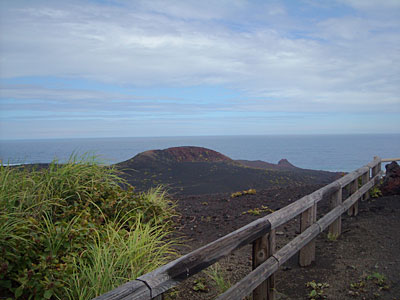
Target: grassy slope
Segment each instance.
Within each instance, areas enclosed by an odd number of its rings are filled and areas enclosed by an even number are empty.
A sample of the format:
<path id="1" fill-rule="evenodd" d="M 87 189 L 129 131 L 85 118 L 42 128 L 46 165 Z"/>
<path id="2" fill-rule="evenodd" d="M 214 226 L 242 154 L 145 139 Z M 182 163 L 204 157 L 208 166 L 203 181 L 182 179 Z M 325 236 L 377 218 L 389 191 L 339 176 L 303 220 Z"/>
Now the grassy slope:
<path id="1" fill-rule="evenodd" d="M 164 192 L 158 189 L 143 193 L 136 193 L 132 187 L 119 177 L 115 169 L 98 166 L 91 158 L 76 159 L 72 158 L 69 163 L 62 165 L 54 163 L 45 168 L 33 169 L 0 167 L 0 294 L 12 296 L 16 298 L 49 299 L 90 299 L 142 274 L 147 272 L 166 262 L 168 255 L 172 253 L 171 242 L 165 242 L 165 237 L 169 232 L 169 220 L 173 213 L 173 209 Z"/>

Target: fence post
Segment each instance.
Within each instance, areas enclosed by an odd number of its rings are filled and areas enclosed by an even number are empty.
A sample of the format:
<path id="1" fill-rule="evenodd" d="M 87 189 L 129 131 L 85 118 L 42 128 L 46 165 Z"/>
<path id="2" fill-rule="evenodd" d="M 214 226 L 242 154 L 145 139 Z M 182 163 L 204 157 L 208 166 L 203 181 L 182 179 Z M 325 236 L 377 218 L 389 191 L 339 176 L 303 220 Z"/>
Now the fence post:
<path id="1" fill-rule="evenodd" d="M 361 178 L 362 178 L 362 186 L 364 186 L 367 182 L 368 184 L 368 182 L 370 178 L 370 169 L 369 171 L 363 174 Z M 369 199 L 369 191 L 367 191 L 363 196 L 362 198 L 364 201 Z"/>
<path id="2" fill-rule="evenodd" d="M 358 178 L 356 178 L 356 179 L 351 182 L 350 181 L 349 188 L 349 196 L 350 196 L 355 193 L 358 189 Z M 354 216 L 358 215 L 358 201 L 357 201 L 348 209 L 347 214 L 350 216 Z"/>
<path id="3" fill-rule="evenodd" d="M 310 242 L 299 251 L 299 265 L 303 267 L 305 266 L 309 266 L 315 259 L 315 240 L 313 240 Z M 301 218 L 300 231 L 303 232 L 315 222 L 316 220 L 317 204 L 314 204 L 314 205 L 305 211 L 301 214 Z"/>
<path id="4" fill-rule="evenodd" d="M 268 259 L 271 256 L 275 253 L 275 230 L 271 230 L 271 232 L 259 238 L 253 242 L 253 249 L 252 253 L 253 259 L 253 270 Z M 253 292 L 253 300 L 274 300 L 275 296 L 275 275 L 273 274 L 266 280 L 257 287 Z"/>
<path id="5" fill-rule="evenodd" d="M 381 159 L 378 158 L 380 157 L 376 156 L 378 157 L 375 157 L 379 159 L 379 162 L 377 166 L 377 174 L 381 171 L 382 167 L 381 166 Z"/>
<path id="6" fill-rule="evenodd" d="M 376 176 L 381 170 L 381 161 L 379 161 L 379 163 L 375 166 L 372 168 L 372 177 Z M 379 159 L 379 158 L 380 157 L 376 156 L 375 155 L 374 160 Z"/>
<path id="7" fill-rule="evenodd" d="M 339 237 L 341 234 L 341 214 L 329 227 L 329 234 L 332 235 L 333 238 Z M 340 187 L 332 196 L 330 200 L 330 208 L 333 209 L 338 206 L 342 203 L 342 187 Z"/>

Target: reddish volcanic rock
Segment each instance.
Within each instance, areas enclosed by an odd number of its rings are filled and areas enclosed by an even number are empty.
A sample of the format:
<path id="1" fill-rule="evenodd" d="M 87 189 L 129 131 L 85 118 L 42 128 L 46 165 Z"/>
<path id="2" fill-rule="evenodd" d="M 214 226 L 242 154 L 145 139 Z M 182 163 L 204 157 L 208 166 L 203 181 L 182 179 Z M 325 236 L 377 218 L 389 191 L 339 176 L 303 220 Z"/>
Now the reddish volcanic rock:
<path id="1" fill-rule="evenodd" d="M 230 162 L 233 160 L 228 157 L 220 153 L 213 150 L 201 147 L 185 146 L 180 147 L 174 147 L 162 150 L 152 150 L 146 151 L 137 155 L 133 159 L 145 158 L 149 158 L 153 160 L 160 160 L 166 162 L 175 162 L 173 163 L 182 162 Z"/>
<path id="2" fill-rule="evenodd" d="M 187 146 L 180 147 L 174 147 L 162 150 L 151 150 L 140 153 L 128 160 L 120 163 L 117 165 L 124 166 L 130 166 L 136 168 L 159 168 L 163 165 L 173 165 L 179 163 L 185 163 L 206 162 L 208 163 L 233 162 L 233 160 L 222 154 L 213 150 L 201 147 Z"/>
<path id="3" fill-rule="evenodd" d="M 200 147 L 186 146 L 181 147 L 176 147 L 170 148 L 163 150 L 158 150 L 164 152 L 170 159 L 176 162 L 230 162 L 233 160 L 228 157 L 220 153 L 213 150 Z"/>
<path id="4" fill-rule="evenodd" d="M 386 175 L 384 181 L 381 186 L 380 188 L 384 196 L 395 195 L 400 195 L 400 167 L 397 163 L 397 162 L 394 161 L 387 165 L 386 166 Z"/>

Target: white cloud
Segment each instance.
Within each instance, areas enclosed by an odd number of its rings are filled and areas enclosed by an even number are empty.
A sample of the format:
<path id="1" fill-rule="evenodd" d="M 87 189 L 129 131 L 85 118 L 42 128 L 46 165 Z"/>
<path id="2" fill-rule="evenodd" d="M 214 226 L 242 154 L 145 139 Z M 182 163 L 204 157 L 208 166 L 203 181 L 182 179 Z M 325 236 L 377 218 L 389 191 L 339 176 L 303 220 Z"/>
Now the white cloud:
<path id="1" fill-rule="evenodd" d="M 305 110 L 354 109 L 375 110 L 378 105 L 385 105 L 385 109 L 398 111 L 400 104 L 400 56 L 399 21 L 391 17 L 385 18 L 374 13 L 375 8 L 393 12 L 399 9 L 398 1 L 353 1 L 341 1 L 363 12 L 359 14 L 330 17 L 315 21 L 312 28 L 291 17 L 287 8 L 275 3 L 269 3 L 259 7 L 252 5 L 245 1 L 221 1 L 217 2 L 191 1 L 138 1 L 128 5 L 123 2 L 115 1 L 113 6 L 97 5 L 89 2 L 65 4 L 50 2 L 27 2 L 23 5 L 3 4 L 0 42 L 1 48 L 0 75 L 4 78 L 24 76 L 50 76 L 84 78 L 107 82 L 137 86 L 153 86 L 220 85 L 241 91 L 250 97 L 263 97 L 262 108 L 280 110 L 289 103 L 288 107 L 300 107 Z M 87 99 L 83 92 L 79 97 Z"/>

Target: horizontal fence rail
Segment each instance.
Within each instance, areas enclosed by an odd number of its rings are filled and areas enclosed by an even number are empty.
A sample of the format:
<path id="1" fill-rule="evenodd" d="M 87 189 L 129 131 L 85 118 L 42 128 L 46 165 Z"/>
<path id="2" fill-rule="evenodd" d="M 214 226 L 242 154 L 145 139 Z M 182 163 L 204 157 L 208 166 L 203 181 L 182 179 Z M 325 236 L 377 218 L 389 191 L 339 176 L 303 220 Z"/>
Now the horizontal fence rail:
<path id="1" fill-rule="evenodd" d="M 381 162 L 389 162 L 396 161 L 400 161 L 400 158 L 387 158 L 385 159 L 381 159 Z"/>
<path id="2" fill-rule="evenodd" d="M 299 252 L 299 262 L 300 266 L 306 266 L 315 260 L 315 237 L 329 227 L 329 233 L 337 237 L 341 234 L 341 215 L 346 212 L 349 216 L 358 215 L 358 200 L 367 198 L 369 190 L 377 184 L 382 174 L 380 163 L 399 159 L 382 159 L 376 156 L 373 161 L 308 195 L 303 197 L 287 206 L 264 217 L 260 218 L 237 230 L 181 257 L 159 268 L 98 297 L 94 300 L 162 299 L 162 294 L 177 285 L 184 280 L 205 269 L 227 255 L 248 244 L 253 244 L 253 271 L 217 298 L 218 300 L 229 299 L 242 299 L 253 292 L 253 300 L 264 299 L 274 299 L 274 274 L 283 263 Z M 275 253 L 275 229 L 291 220 L 301 214 L 300 223 L 301 233 Z M 317 221 L 317 204 L 323 200 L 329 201 L 331 210 Z M 343 200 L 344 193 L 348 197 Z"/>

